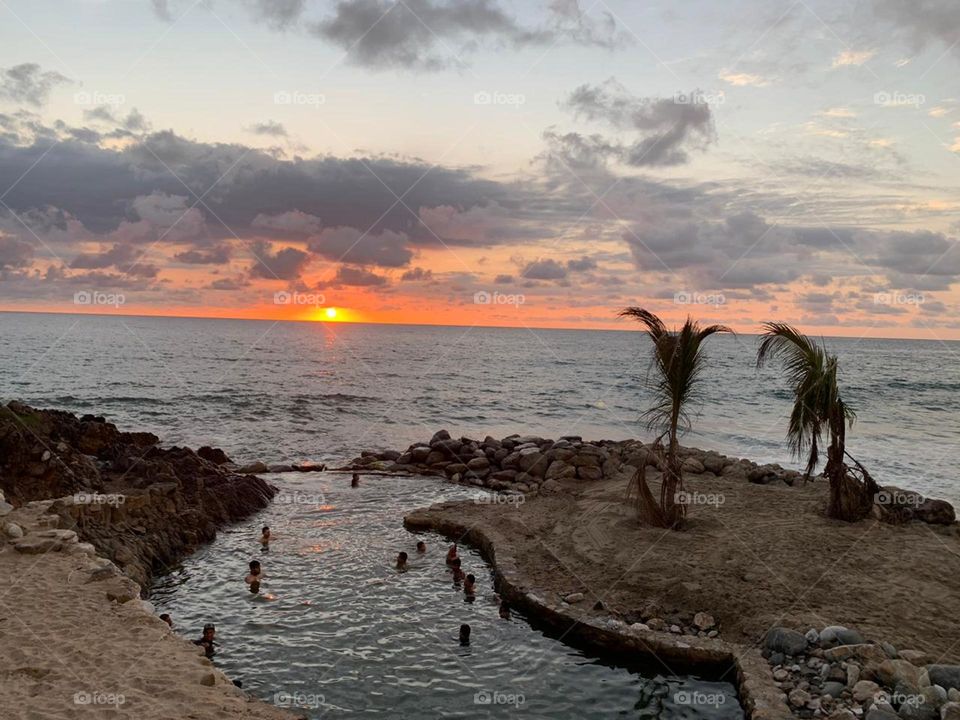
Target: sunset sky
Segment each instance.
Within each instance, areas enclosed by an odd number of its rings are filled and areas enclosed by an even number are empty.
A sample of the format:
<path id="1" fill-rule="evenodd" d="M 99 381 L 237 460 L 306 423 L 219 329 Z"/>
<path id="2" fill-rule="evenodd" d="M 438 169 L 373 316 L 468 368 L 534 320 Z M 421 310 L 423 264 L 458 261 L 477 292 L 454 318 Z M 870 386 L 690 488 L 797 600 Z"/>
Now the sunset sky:
<path id="1" fill-rule="evenodd" d="M 625 305 L 642 305 L 675 320 L 691 315 L 747 331 L 772 318 L 824 334 L 960 339 L 960 292 L 960 4 L 954 0 L 787 1 L 471 0 L 0 0 L 0 309 L 542 327 L 624 327 L 614 314 Z"/>

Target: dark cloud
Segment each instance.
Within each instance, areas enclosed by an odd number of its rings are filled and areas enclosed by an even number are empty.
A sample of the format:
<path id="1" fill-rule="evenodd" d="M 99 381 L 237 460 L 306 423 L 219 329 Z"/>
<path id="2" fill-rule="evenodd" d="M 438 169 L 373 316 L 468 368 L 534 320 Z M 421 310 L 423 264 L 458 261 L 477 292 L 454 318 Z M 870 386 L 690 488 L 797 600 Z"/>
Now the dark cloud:
<path id="1" fill-rule="evenodd" d="M 265 241 L 257 241 L 252 244 L 251 249 L 255 259 L 250 268 L 251 276 L 267 279 L 292 280 L 298 280 L 311 259 L 309 254 L 296 248 L 286 247 L 274 253 L 271 244 Z"/>
<path id="2" fill-rule="evenodd" d="M 231 249 L 229 245 L 225 244 L 220 244 L 208 250 L 191 250 L 178 253 L 174 256 L 174 260 L 179 262 L 188 264 L 211 265 L 222 265 L 228 263 L 231 257 Z"/>
<path id="3" fill-rule="evenodd" d="M 282 30 L 291 26 L 299 20 L 305 8 L 306 0 L 245 0 L 246 4 L 250 7 L 256 18 L 265 20 L 270 27 Z"/>
<path id="4" fill-rule="evenodd" d="M 598 268 L 595 260 L 585 256 L 578 259 L 572 259 L 567 261 L 567 269 L 573 272 L 584 272 Z"/>
<path id="5" fill-rule="evenodd" d="M 82 253 L 76 256 L 70 264 L 70 268 L 94 270 L 114 268 L 124 275 L 146 278 L 152 278 L 158 275 L 159 269 L 154 265 L 145 262 L 142 250 L 131 245 L 121 244 L 115 244 L 110 249 L 93 253 Z"/>
<path id="6" fill-rule="evenodd" d="M 509 274 L 501 274 L 494 277 L 494 282 L 498 284 L 510 284 L 514 283 L 515 279 L 513 275 Z"/>
<path id="7" fill-rule="evenodd" d="M 277 137 L 287 137 L 287 132 L 283 124 L 272 120 L 269 120 L 252 124 L 246 128 L 247 131 L 258 135 Z"/>
<path id="8" fill-rule="evenodd" d="M 960 56 L 960 45 L 957 41 L 960 36 L 960 5 L 954 0 L 874 0 L 874 8 L 877 16 L 881 19 L 891 22 L 898 31 L 906 34 L 906 38 L 912 45 L 915 50 L 923 49 L 932 43 L 944 46 Z"/>
<path id="9" fill-rule="evenodd" d="M 381 287 L 388 284 L 388 279 L 364 268 L 345 266 L 340 266 L 333 280 L 327 284 L 333 286 L 340 285 L 360 287 Z"/>
<path id="10" fill-rule="evenodd" d="M 376 265 L 384 267 L 399 267 L 407 265 L 413 257 L 413 252 L 407 246 L 409 238 L 406 234 L 385 230 L 377 234 L 350 227 L 325 228 L 317 237 L 311 239 L 308 246 L 311 251 L 326 259 L 337 262 L 341 261 L 358 265 Z"/>
<path id="11" fill-rule="evenodd" d="M 553 259 L 541 259 L 527 264 L 522 273 L 523 279 L 536 280 L 559 280 L 567 277 L 567 268 L 557 261 Z"/>
<path id="12" fill-rule="evenodd" d="M 0 98 L 19 103 L 25 103 L 38 107 L 45 103 L 52 89 L 58 85 L 70 82 L 69 78 L 55 71 L 42 71 L 40 66 L 35 63 L 24 63 L 12 67 L 0 70 Z"/>
<path id="13" fill-rule="evenodd" d="M 10 236 L 0 234 L 0 271 L 9 269 L 13 269 L 26 267 L 31 263 L 34 253 L 33 246 L 29 243 Z"/>
<path id="14" fill-rule="evenodd" d="M 411 281 L 424 281 L 433 279 L 433 274 L 432 270 L 416 267 L 403 273 L 400 280 L 406 282 Z"/>
<path id="15" fill-rule="evenodd" d="M 689 149 L 705 149 L 714 140 L 714 128 L 710 106 L 699 99 L 698 93 L 670 98 L 634 97 L 622 85 L 611 79 L 600 85 L 580 85 L 562 105 L 576 116 L 591 121 L 605 123 L 617 130 L 640 133 L 640 137 L 626 144 L 603 142 L 598 135 L 586 142 L 586 150 L 593 154 L 600 153 L 614 155 L 623 162 L 634 167 L 678 165 L 687 162 Z"/>

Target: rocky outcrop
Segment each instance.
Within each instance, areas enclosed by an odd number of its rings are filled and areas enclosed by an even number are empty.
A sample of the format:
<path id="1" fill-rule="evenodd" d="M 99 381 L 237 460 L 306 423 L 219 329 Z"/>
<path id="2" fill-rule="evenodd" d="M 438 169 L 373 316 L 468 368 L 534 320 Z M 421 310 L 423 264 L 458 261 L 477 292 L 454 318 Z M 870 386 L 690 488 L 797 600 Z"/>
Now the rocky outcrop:
<path id="1" fill-rule="evenodd" d="M 187 448 L 161 448 L 157 437 L 149 433 L 123 433 L 102 418 L 89 416 L 78 417 L 62 411 L 38 410 L 14 401 L 0 409 L 0 487 L 11 505 L 18 506 L 34 501 L 54 499 L 48 511 L 61 519 L 60 529 L 74 532 L 115 563 L 138 584 L 146 588 L 152 575 L 163 571 L 202 544 L 212 540 L 221 526 L 243 519 L 266 506 L 277 490 L 257 476 L 234 473 L 228 458 L 220 449 L 202 448 L 201 454 Z"/>
<path id="2" fill-rule="evenodd" d="M 800 718 L 827 717 L 848 720 L 859 717 L 895 720 L 940 720 L 955 711 L 950 704 L 960 701 L 960 666 L 930 664 L 925 653 L 913 650 L 899 650 L 887 642 L 869 643 L 855 630 L 839 626 L 830 626 L 821 630 L 811 629 L 804 634 L 784 627 L 773 627 L 764 638 L 763 653 L 772 669 L 775 682 L 787 696 L 792 712 Z"/>
<path id="3" fill-rule="evenodd" d="M 529 435 L 514 434 L 499 440 L 489 436 L 480 441 L 466 437 L 453 438 L 447 430 L 440 430 L 427 442 L 416 443 L 403 451 L 364 451 L 341 470 L 432 475 L 445 477 L 452 482 L 477 486 L 507 494 L 530 494 L 559 492 L 571 484 L 592 482 L 635 473 L 637 469 L 652 465 L 653 446 L 636 440 L 616 441 L 584 441 L 580 436 L 565 436 L 555 440 Z M 760 464 L 744 458 L 728 457 L 717 452 L 680 447 L 683 476 L 707 481 L 719 477 L 762 485 L 794 486 L 804 482 L 802 473 L 774 464 Z M 955 522 L 954 509 L 949 503 L 890 487 L 876 497 L 875 516 L 887 522 L 920 521 L 933 524 L 951 524 Z M 900 504 L 893 507 L 891 497 Z"/>

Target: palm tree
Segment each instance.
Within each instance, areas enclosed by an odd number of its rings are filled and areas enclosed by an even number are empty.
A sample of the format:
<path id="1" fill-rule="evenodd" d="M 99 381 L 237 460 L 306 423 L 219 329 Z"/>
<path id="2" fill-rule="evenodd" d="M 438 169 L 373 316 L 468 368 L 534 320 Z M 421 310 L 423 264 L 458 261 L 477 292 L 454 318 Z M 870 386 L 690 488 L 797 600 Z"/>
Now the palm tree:
<path id="1" fill-rule="evenodd" d="M 637 307 L 627 307 L 618 314 L 622 317 L 630 317 L 641 323 L 653 344 L 652 363 L 656 376 L 653 386 L 655 396 L 654 405 L 644 414 L 648 427 L 660 429 L 661 433 L 654 442 L 654 451 L 648 462 L 638 469 L 631 484 L 631 491 L 635 490 L 638 516 L 652 526 L 675 529 L 682 525 L 686 512 L 686 506 L 677 495 L 683 491 L 678 433 L 691 427 L 687 406 L 695 396 L 705 361 L 702 346 L 705 339 L 713 334 L 733 331 L 723 325 L 711 325 L 703 328 L 689 317 L 679 330 L 668 330 L 660 318 L 648 310 Z M 656 501 L 646 482 L 646 467 L 649 463 L 661 471 L 660 501 Z"/>
<path id="2" fill-rule="evenodd" d="M 787 324 L 767 322 L 757 354 L 757 368 L 762 367 L 768 360 L 777 359 L 781 361 L 795 397 L 787 432 L 788 445 L 795 457 L 800 458 L 807 454 L 805 478 L 809 479 L 818 464 L 824 433 L 828 433 L 827 461 L 824 472 L 830 484 L 829 516 L 846 521 L 857 521 L 870 513 L 878 486 L 863 466 L 845 450 L 845 434 L 847 425 L 852 426 L 857 415 L 842 399 L 838 385 L 838 359 L 828 352 L 822 341 L 818 343 Z M 850 458 L 856 468 L 846 466 L 845 458 Z"/>

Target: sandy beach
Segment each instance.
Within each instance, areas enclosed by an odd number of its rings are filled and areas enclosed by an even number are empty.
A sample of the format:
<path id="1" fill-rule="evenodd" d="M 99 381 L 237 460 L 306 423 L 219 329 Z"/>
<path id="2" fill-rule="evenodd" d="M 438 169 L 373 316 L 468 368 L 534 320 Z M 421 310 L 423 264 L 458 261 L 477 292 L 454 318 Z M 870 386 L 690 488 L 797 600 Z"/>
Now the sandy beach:
<path id="1" fill-rule="evenodd" d="M 688 624 L 694 613 L 707 612 L 715 618 L 722 639 L 747 646 L 759 645 L 768 629 L 780 625 L 801 629 L 839 625 L 857 628 L 863 635 L 927 653 L 931 662 L 948 663 L 960 660 L 960 534 L 956 526 L 933 526 L 917 522 L 896 526 L 873 520 L 850 524 L 824 518 L 825 483 L 791 486 L 781 484 L 761 485 L 715 477 L 705 481 L 689 476 L 686 490 L 704 503 L 691 506 L 689 527 L 682 533 L 639 526 L 631 505 L 625 501 L 627 476 L 588 483 L 565 480 L 561 490 L 514 502 L 468 504 L 423 514 L 462 519 L 491 536 L 517 560 L 519 574 L 534 593 L 558 600 L 578 592 L 584 596 L 578 607 L 584 612 L 636 622 L 656 616 L 670 623 Z M 604 609 L 590 609 L 599 601 Z"/>
<path id="2" fill-rule="evenodd" d="M 0 656 L 0 703 L 3 718 L 20 719 L 131 717 L 146 720 L 244 718 L 263 720 L 291 720 L 294 715 L 248 696 L 201 654 L 201 650 L 161 621 L 139 597 L 139 587 L 69 531 L 55 529 L 55 519 L 45 513 L 44 503 L 32 503 L 5 516 L 4 527 L 14 524 L 26 532 L 24 538 L 6 538 L 0 550 L 0 574 L 7 579 L 0 594 L 0 642 L 5 650 Z M 41 553 L 17 551 L 16 544 L 25 542 L 48 550 Z"/>

